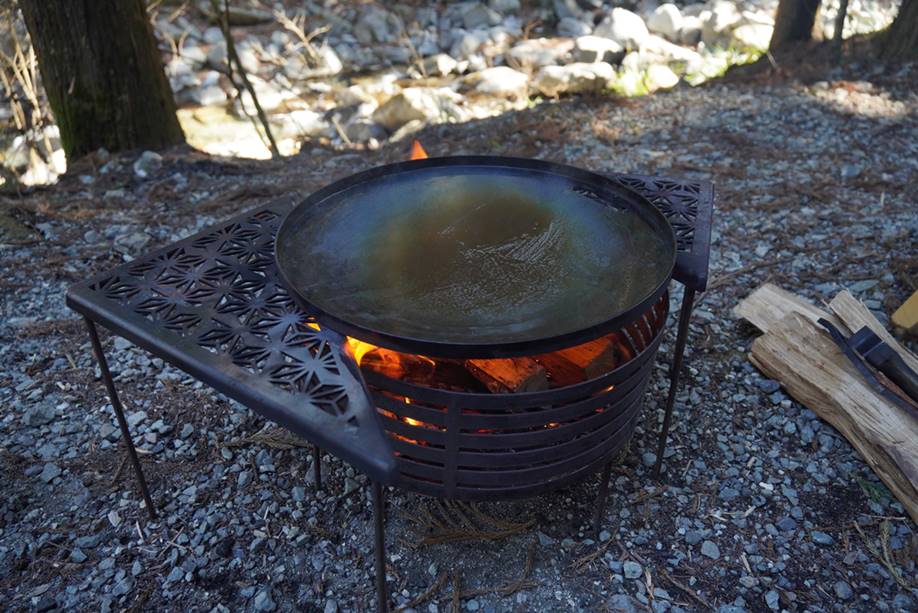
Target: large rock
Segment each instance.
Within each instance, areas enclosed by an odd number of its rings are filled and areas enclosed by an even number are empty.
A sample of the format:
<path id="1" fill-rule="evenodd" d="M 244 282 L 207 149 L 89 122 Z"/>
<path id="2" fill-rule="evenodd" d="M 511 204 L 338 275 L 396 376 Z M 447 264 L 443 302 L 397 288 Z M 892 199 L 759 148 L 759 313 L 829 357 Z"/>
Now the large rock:
<path id="1" fill-rule="evenodd" d="M 301 109 L 279 116 L 280 122 L 280 128 L 277 134 L 277 138 L 304 137 L 331 136 L 334 134 L 334 130 L 330 123 L 324 119 L 323 115 L 308 109 Z"/>
<path id="2" fill-rule="evenodd" d="M 665 89 L 673 87 L 678 84 L 679 78 L 670 68 L 664 65 L 658 64 L 647 68 L 645 76 L 645 83 L 649 91 L 654 91 L 660 89 Z"/>
<path id="3" fill-rule="evenodd" d="M 732 31 L 732 45 L 735 47 L 746 48 L 750 48 L 758 50 L 767 50 L 773 33 L 773 26 L 762 24 L 746 24 L 738 27 Z"/>
<path id="4" fill-rule="evenodd" d="M 323 45 L 316 50 L 316 61 L 308 60 L 303 55 L 291 55 L 282 63 L 284 74 L 292 81 L 299 81 L 336 75 L 344 69 L 343 63 L 334 49 L 327 45 Z"/>
<path id="5" fill-rule="evenodd" d="M 512 13 L 520 11 L 520 4 L 519 0 L 489 0 L 489 6 L 491 9 L 500 13 Z"/>
<path id="6" fill-rule="evenodd" d="M 711 8 L 710 16 L 703 22 L 701 37 L 706 46 L 726 46 L 730 40 L 730 33 L 741 19 L 741 15 L 733 2 L 725 0 L 718 0 Z"/>
<path id="7" fill-rule="evenodd" d="M 672 41 L 678 40 L 679 35 L 682 25 L 682 16 L 678 7 L 671 3 L 667 3 L 658 7 L 652 14 L 646 24 L 649 31 L 660 35 Z"/>
<path id="8" fill-rule="evenodd" d="M 370 44 L 374 42 L 389 43 L 397 40 L 401 22 L 397 16 L 375 5 L 369 5 L 359 17 L 353 31 L 355 37 L 363 44 Z"/>
<path id="9" fill-rule="evenodd" d="M 598 62 L 617 63 L 624 56 L 625 50 L 622 45 L 611 39 L 593 35 L 588 35 L 577 38 L 574 44 L 572 55 L 577 62 L 592 63 Z"/>
<path id="10" fill-rule="evenodd" d="M 689 62 L 697 61 L 700 56 L 696 51 L 670 42 L 663 38 L 655 35 L 650 35 L 645 40 L 640 49 L 640 54 L 645 57 L 651 59 L 650 63 L 667 63 L 672 61 Z"/>
<path id="11" fill-rule="evenodd" d="M 611 12 L 594 30 L 595 35 L 610 38 L 624 47 L 630 49 L 639 47 L 641 43 L 649 34 L 647 27 L 641 17 L 634 13 L 622 8 L 614 8 Z"/>
<path id="12" fill-rule="evenodd" d="M 675 41 L 683 45 L 696 45 L 700 42 L 704 20 L 698 16 L 683 16 L 681 28 Z"/>
<path id="13" fill-rule="evenodd" d="M 461 119 L 463 115 L 457 104 L 462 99 L 460 95 L 446 88 L 435 88 L 411 87 L 403 90 L 391 98 L 373 113 L 373 120 L 392 132 L 410 121 L 417 120 L 428 122 L 438 122 L 450 119 Z"/>
<path id="14" fill-rule="evenodd" d="M 485 27 L 495 26 L 502 22 L 501 15 L 494 10 L 480 3 L 473 5 L 467 10 L 462 15 L 464 27 L 469 30 Z"/>
<path id="15" fill-rule="evenodd" d="M 425 58 L 422 63 L 424 73 L 428 76 L 445 76 L 457 70 L 458 66 L 458 62 L 446 53 L 439 53 L 438 54 Z"/>
<path id="16" fill-rule="evenodd" d="M 615 77 L 615 71 L 609 63 L 604 62 L 588 63 L 579 62 L 563 66 L 548 66 L 543 68 L 538 72 L 533 81 L 533 86 L 546 96 L 555 96 L 566 93 L 579 93 L 600 91 L 607 88 L 610 82 Z"/>
<path id="17" fill-rule="evenodd" d="M 510 49 L 507 54 L 518 65 L 527 68 L 535 68 L 562 63 L 562 59 L 570 52 L 574 45 L 570 39 L 540 38 L 538 39 L 530 39 L 519 42 Z"/>
<path id="18" fill-rule="evenodd" d="M 468 76 L 468 82 L 474 85 L 476 91 L 489 95 L 522 98 L 528 94 L 528 76 L 524 73 L 505 66 L 500 66 L 485 69 Z"/>

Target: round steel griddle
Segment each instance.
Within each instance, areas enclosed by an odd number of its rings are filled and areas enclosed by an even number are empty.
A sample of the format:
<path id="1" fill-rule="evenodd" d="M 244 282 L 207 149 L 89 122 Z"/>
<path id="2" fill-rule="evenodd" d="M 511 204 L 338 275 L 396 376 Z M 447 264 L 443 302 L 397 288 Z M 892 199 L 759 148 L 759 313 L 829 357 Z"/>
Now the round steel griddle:
<path id="1" fill-rule="evenodd" d="M 296 298 L 324 324 L 344 334 L 397 350 L 441 357 L 499 357 L 540 353 L 583 342 L 623 326 L 641 315 L 664 291 L 672 273 L 677 247 L 670 224 L 647 200 L 601 176 L 571 167 L 533 160 L 496 157 L 451 157 L 427 159 L 383 166 L 348 177 L 313 194 L 287 214 L 276 237 L 276 259 L 281 276 Z"/>

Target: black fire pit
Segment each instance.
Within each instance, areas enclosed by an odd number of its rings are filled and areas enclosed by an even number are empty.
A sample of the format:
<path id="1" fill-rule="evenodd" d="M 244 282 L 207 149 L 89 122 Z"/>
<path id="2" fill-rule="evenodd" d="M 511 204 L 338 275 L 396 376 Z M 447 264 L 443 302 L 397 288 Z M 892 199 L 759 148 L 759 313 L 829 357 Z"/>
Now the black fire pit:
<path id="1" fill-rule="evenodd" d="M 386 610 L 382 485 L 390 484 L 435 496 L 479 501 L 527 496 L 559 487 L 604 469 L 593 522 L 599 528 L 613 459 L 622 453 L 631 438 L 667 318 L 671 277 L 685 285 L 655 470 L 661 469 L 694 295 L 706 287 L 713 192 L 711 184 L 624 175 L 603 176 L 556 164 L 508 158 L 477 157 L 432 159 L 380 167 L 338 182 L 297 203 L 288 198 L 272 203 L 79 284 L 69 289 L 66 302 L 83 316 L 150 515 L 156 516 L 94 323 L 101 324 L 365 472 L 372 481 L 376 526 L 376 569 L 379 609 Z M 530 391 L 459 388 L 393 375 L 358 361 L 366 348 L 430 362 L 438 372 L 471 361 L 510 359 L 547 367 L 549 383 Z M 613 343 L 615 358 L 605 369 L 572 379 L 562 377 L 555 354 L 598 342 Z"/>

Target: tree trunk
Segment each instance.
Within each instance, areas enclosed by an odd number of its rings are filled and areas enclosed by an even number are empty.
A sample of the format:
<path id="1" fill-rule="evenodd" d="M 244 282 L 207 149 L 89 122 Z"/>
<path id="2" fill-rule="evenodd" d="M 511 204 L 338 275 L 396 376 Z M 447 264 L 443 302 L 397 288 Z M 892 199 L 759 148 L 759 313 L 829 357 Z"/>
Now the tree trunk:
<path id="1" fill-rule="evenodd" d="M 892 24 L 880 38 L 881 49 L 880 54 L 883 59 L 890 60 L 894 59 L 908 61 L 918 60 L 918 0 L 903 0 L 898 13 Z"/>
<path id="2" fill-rule="evenodd" d="M 814 26 L 820 3 L 820 0 L 780 0 L 775 20 L 775 25 L 772 38 L 769 47 L 771 51 L 786 46 L 787 43 L 804 42 L 812 39 Z"/>
<path id="3" fill-rule="evenodd" d="M 71 159 L 103 147 L 111 151 L 140 148 L 155 149 L 183 143 L 184 137 L 176 116 L 176 107 L 165 73 L 143 0 L 20 0 L 19 4 L 36 51 L 45 91 L 59 128 L 65 153 Z"/>

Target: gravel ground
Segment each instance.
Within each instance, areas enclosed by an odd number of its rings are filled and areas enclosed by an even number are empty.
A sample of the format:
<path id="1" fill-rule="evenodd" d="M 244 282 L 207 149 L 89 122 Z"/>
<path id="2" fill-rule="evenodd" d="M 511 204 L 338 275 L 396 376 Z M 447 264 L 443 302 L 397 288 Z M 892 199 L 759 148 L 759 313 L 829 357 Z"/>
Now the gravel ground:
<path id="1" fill-rule="evenodd" d="M 623 463 L 617 467 L 599 541 L 591 540 L 588 525 L 599 479 L 523 502 L 486 504 L 466 542 L 426 544 L 418 527 L 456 511 L 410 493 L 392 492 L 388 527 L 390 589 L 396 604 L 411 603 L 417 611 L 475 611 L 916 610 L 918 534 L 901 507 L 840 435 L 754 370 L 744 355 L 756 333 L 730 316 L 732 306 L 766 278 L 817 301 L 848 287 L 883 319 L 914 287 L 918 238 L 918 68 L 848 67 L 817 83 L 758 81 L 717 85 L 628 100 L 601 98 L 555 102 L 481 122 L 428 128 L 419 135 L 431 154 L 490 153 L 541 157 L 593 168 L 713 178 L 718 190 L 711 286 L 694 315 L 685 383 L 677 403 L 678 420 L 661 482 L 649 475 L 666 374 L 661 362 L 645 399 L 645 418 Z M 0 594 L 11 610 L 239 610 L 364 611 L 373 609 L 371 510 L 365 477 L 326 455 L 323 490 L 312 487 L 309 451 L 269 430 L 262 419 L 125 342 L 103 337 L 162 519 L 151 523 L 144 513 L 81 324 L 63 304 L 64 289 L 71 283 L 279 194 L 309 191 L 337 177 L 406 155 L 404 142 L 371 153 L 317 149 L 275 162 L 219 160 L 182 150 L 169 153 L 146 180 L 133 174 L 130 158 L 84 160 L 56 187 L 4 200 L 0 213 L 4 233 L 0 362 L 0 469 Z M 496 520 L 514 523 L 510 536 L 493 535 Z"/>

